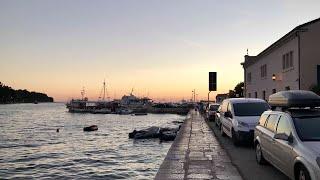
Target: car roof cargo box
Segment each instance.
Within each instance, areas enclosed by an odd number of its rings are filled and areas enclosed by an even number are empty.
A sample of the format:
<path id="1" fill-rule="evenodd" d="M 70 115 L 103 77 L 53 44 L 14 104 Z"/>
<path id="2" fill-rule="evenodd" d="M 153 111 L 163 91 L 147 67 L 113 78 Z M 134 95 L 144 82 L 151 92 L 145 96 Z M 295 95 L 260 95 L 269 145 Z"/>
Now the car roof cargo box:
<path id="1" fill-rule="evenodd" d="M 320 96 L 319 96 L 313 92 L 309 91 L 301 90 L 292 90 L 288 91 L 281 91 L 277 93 L 273 94 L 269 96 L 269 104 L 273 107 L 319 107 L 320 105 Z"/>

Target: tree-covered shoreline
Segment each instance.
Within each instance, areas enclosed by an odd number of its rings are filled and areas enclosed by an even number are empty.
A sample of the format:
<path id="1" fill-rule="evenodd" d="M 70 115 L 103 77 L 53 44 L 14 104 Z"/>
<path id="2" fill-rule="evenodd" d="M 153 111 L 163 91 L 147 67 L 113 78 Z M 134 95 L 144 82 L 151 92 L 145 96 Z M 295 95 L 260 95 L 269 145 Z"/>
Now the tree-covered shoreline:
<path id="1" fill-rule="evenodd" d="M 12 89 L 11 87 L 5 85 L 0 82 L 0 104 L 4 104 L 21 103 L 25 103 L 44 102 L 52 102 L 55 100 L 51 97 L 48 97 L 46 94 L 42 93 L 34 92 L 30 92 L 25 89 L 23 90 L 19 89 L 19 90 Z"/>

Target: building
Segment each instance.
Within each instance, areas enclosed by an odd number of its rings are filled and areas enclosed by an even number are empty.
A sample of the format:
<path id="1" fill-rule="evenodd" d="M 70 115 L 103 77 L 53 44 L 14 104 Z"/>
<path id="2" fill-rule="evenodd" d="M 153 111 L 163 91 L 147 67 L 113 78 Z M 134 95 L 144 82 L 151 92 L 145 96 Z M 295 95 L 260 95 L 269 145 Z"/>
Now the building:
<path id="1" fill-rule="evenodd" d="M 245 97 L 259 98 L 267 100 L 270 95 L 278 91 L 287 90 L 295 90 L 299 89 L 304 90 L 310 90 L 310 87 L 316 85 L 320 85 L 320 18 L 314 20 L 296 27 L 256 56 L 252 56 L 246 55 L 244 63 L 241 63 L 244 69 L 244 93 Z"/>

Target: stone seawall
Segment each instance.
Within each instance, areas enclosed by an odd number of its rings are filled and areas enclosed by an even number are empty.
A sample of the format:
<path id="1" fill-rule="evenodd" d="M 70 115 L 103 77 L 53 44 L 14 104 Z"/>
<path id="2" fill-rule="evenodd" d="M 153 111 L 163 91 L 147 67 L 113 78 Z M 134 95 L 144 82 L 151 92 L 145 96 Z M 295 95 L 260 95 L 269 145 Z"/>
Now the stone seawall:
<path id="1" fill-rule="evenodd" d="M 237 170 L 232 163 L 225 151 L 220 145 L 203 118 L 197 111 L 191 111 L 182 126 L 165 159 L 161 165 L 156 175 L 155 179 L 159 180 L 170 179 L 170 180 L 177 179 L 213 179 L 217 180 L 220 179 L 241 180 L 242 178 Z"/>

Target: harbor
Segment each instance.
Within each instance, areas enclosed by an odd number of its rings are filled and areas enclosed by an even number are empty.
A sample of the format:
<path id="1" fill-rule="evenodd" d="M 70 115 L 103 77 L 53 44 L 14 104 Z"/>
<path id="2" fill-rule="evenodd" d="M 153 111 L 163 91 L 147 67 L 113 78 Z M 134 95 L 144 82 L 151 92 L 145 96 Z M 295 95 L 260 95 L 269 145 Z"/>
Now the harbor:
<path id="1" fill-rule="evenodd" d="M 66 107 L 70 113 L 82 113 L 105 114 L 123 114 L 144 115 L 148 113 L 159 114 L 174 114 L 187 115 L 190 109 L 194 108 L 194 102 L 190 101 L 190 102 L 183 101 L 179 103 L 175 102 L 175 103 L 170 102 L 162 103 L 158 102 L 158 103 L 154 102 L 148 97 L 138 97 L 133 94 L 133 88 L 129 95 L 125 95 L 120 99 L 106 100 L 106 84 L 104 80 L 103 85 L 103 92 L 96 101 L 90 101 L 85 95 L 85 89 L 81 90 L 81 99 L 73 99 L 69 101 L 66 105 Z"/>

